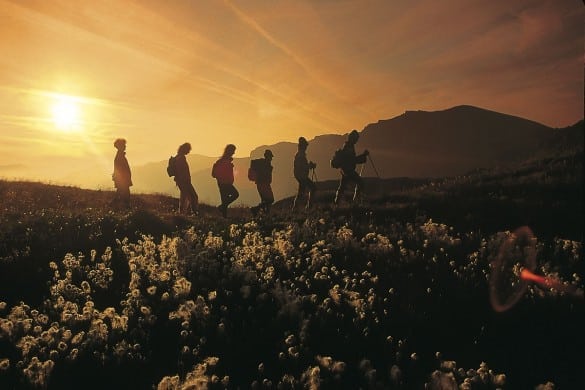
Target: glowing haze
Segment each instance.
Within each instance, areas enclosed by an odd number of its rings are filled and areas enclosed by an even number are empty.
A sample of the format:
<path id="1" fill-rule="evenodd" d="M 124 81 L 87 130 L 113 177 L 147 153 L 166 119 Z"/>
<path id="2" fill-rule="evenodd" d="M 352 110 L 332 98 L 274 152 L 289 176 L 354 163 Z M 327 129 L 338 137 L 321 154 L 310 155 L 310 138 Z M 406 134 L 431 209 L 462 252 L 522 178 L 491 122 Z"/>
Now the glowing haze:
<path id="1" fill-rule="evenodd" d="M 439 1 L 362 1 L 326 0 L 236 1 L 122 0 L 118 1 L 0 0 L 0 177 L 20 176 L 51 181 L 68 172 L 98 165 L 111 172 L 115 137 L 127 138 L 130 165 L 165 160 L 184 141 L 192 142 L 193 153 L 218 156 L 227 142 L 238 145 L 236 156 L 246 156 L 256 146 L 328 133 L 344 133 L 409 110 L 440 110 L 464 103 L 530 119 L 554 127 L 568 126 L 583 118 L 583 81 L 584 7 L 581 1 L 536 0 L 496 1 L 451 0 Z"/>

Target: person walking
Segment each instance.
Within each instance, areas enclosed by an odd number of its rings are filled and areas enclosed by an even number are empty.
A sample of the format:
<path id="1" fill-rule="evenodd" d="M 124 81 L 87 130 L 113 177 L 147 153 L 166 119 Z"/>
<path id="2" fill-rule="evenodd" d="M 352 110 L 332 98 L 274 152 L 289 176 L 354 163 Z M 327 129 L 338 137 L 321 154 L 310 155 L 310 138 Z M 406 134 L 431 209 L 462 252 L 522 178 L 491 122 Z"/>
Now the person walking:
<path id="1" fill-rule="evenodd" d="M 298 183 L 298 190 L 293 202 L 292 209 L 294 211 L 299 200 L 307 193 L 307 202 L 305 208 L 307 211 L 311 205 L 311 199 L 314 198 L 314 193 L 316 189 L 316 184 L 309 177 L 310 170 L 316 168 L 316 163 L 307 160 L 306 151 L 308 146 L 308 142 L 304 137 L 300 137 L 298 141 L 298 150 L 294 159 L 294 176 Z"/>
<path id="2" fill-rule="evenodd" d="M 122 138 L 119 138 L 114 141 L 114 146 L 117 150 L 114 160 L 114 167 L 112 177 L 116 190 L 116 194 L 114 200 L 114 204 L 127 208 L 130 208 L 130 188 L 133 184 L 131 178 L 131 171 L 126 156 L 126 140 Z"/>
<path id="3" fill-rule="evenodd" d="M 190 143 L 181 144 L 178 149 L 177 154 L 174 159 L 175 171 L 174 180 L 180 191 L 179 212 L 182 214 L 197 214 L 198 210 L 198 196 L 191 182 L 190 170 L 185 156 L 191 151 L 191 147 Z"/>
<path id="4" fill-rule="evenodd" d="M 229 205 L 239 197 L 239 193 L 234 185 L 233 156 L 236 150 L 236 146 L 232 144 L 228 144 L 225 148 L 223 154 L 214 164 L 212 168 L 212 176 L 217 180 L 221 201 L 221 203 L 218 207 L 223 217 L 227 217 L 227 210 Z"/>
<path id="5" fill-rule="evenodd" d="M 264 153 L 264 159 L 259 159 L 259 163 L 256 167 L 256 178 L 255 180 L 257 188 L 261 201 L 257 206 L 251 207 L 251 212 L 255 217 L 261 210 L 267 214 L 270 212 L 271 205 L 274 203 L 274 195 L 271 187 L 273 166 L 272 168 L 271 162 L 274 156 L 271 150 L 267 149 Z"/>
<path id="6" fill-rule="evenodd" d="M 350 183 L 355 183 L 356 186 L 353 198 L 354 203 L 359 197 L 363 189 L 363 180 L 360 175 L 356 172 L 356 165 L 365 163 L 369 154 L 368 150 L 365 150 L 361 155 L 356 155 L 355 146 L 359 138 L 359 134 L 356 130 L 352 130 L 349 134 L 346 141 L 343 146 L 338 164 L 341 174 L 341 179 L 336 194 L 334 202 L 335 205 L 339 205 L 344 195 L 345 190 Z"/>

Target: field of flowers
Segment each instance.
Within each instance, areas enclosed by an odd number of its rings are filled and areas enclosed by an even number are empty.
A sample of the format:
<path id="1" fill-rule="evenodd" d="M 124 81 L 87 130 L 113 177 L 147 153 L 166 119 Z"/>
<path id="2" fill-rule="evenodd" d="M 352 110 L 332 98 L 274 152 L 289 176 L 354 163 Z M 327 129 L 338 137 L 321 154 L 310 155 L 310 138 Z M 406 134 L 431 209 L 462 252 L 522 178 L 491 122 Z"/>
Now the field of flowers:
<path id="1" fill-rule="evenodd" d="M 428 217 L 429 211 L 403 215 L 388 208 L 334 210 L 321 206 L 308 215 L 292 216 L 277 206 L 273 216 L 253 220 L 246 208 L 234 210 L 232 219 L 221 218 L 213 207 L 202 208 L 201 217 L 180 217 L 173 215 L 174 200 L 155 196 L 138 196 L 131 211 L 108 211 L 110 194 L 49 186 L 0 182 L 0 194 L 4 200 L 0 233 L 0 388 L 236 389 L 360 388 L 369 389 L 456 389 L 583 388 L 584 300 L 532 284 L 517 305 L 505 313 L 494 313 L 489 302 L 490 265 L 510 233 L 509 229 L 462 229 Z M 583 288 L 582 242 L 575 239 L 548 234 L 541 238 L 536 230 L 537 273 L 554 277 L 576 288 Z M 400 195 L 413 204 L 421 200 L 413 191 Z M 10 192 L 23 194 L 18 201 L 7 202 Z M 38 199 L 52 192 L 61 202 Z M 502 280 L 501 289 L 508 289 L 516 280 Z"/>

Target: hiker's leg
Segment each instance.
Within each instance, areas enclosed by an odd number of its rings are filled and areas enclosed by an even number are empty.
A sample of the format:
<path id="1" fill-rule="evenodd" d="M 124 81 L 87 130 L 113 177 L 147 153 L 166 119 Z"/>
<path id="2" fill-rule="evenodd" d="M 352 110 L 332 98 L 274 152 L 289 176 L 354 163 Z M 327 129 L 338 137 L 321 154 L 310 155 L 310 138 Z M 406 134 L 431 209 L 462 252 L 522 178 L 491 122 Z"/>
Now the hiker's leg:
<path id="1" fill-rule="evenodd" d="M 222 184 L 218 182 L 218 187 L 220 195 L 221 202 L 220 203 L 217 207 L 221 214 L 225 217 L 227 213 L 227 201 L 228 203 L 227 196 L 227 189 L 226 184 Z"/>
<path id="2" fill-rule="evenodd" d="M 264 206 L 267 213 L 271 212 L 270 211 L 271 206 L 274 202 L 274 197 L 272 189 L 270 184 L 267 184 L 266 188 L 265 199 L 265 206 Z"/>
<path id="3" fill-rule="evenodd" d="M 191 183 L 186 182 L 177 183 L 178 188 L 179 186 L 180 193 L 179 212 L 183 214 L 187 214 L 190 207 L 192 211 L 195 204 L 195 208 L 197 204 L 197 195 Z"/>
<path id="4" fill-rule="evenodd" d="M 260 194 L 261 200 L 261 202 L 259 206 L 265 210 L 268 213 L 270 209 L 270 205 L 274 202 L 274 197 L 272 189 L 269 183 L 262 183 L 257 185 Z"/>
<path id="5" fill-rule="evenodd" d="M 226 206 L 232 203 L 239 198 L 239 193 L 233 184 L 230 184 L 228 188 L 229 189 L 228 194 L 228 202 L 226 205 Z"/>
<path id="6" fill-rule="evenodd" d="M 298 183 L 298 188 L 297 193 L 293 201 L 293 202 L 292 208 L 293 212 L 296 207 L 297 202 L 301 199 L 304 193 L 305 189 L 304 182 L 301 180 L 297 179 Z"/>
<path id="7" fill-rule="evenodd" d="M 179 213 L 183 214 L 186 210 L 187 196 L 185 192 L 186 191 L 180 190 L 179 207 Z"/>
<path id="8" fill-rule="evenodd" d="M 235 187 L 231 184 L 226 184 L 224 190 L 225 198 L 222 199 L 222 215 L 227 218 L 227 212 L 228 206 L 232 203 L 239 197 L 239 193 Z"/>
<path id="9" fill-rule="evenodd" d="M 195 213 L 198 211 L 198 195 L 195 190 L 192 184 L 190 183 L 189 182 L 188 193 L 190 203 L 190 207 L 192 212 Z"/>
<path id="10" fill-rule="evenodd" d="M 118 188 L 119 198 L 122 205 L 127 208 L 130 206 L 130 188 L 128 187 L 120 187 L 122 188 Z"/>
<path id="11" fill-rule="evenodd" d="M 113 207 L 118 207 L 121 201 L 120 189 L 117 187 L 116 186 L 116 191 L 113 198 L 111 203 Z"/>
<path id="12" fill-rule="evenodd" d="M 259 210 L 261 209 L 262 205 L 262 186 L 260 183 L 256 183 L 257 190 L 260 198 L 260 202 L 255 206 L 251 207 L 250 209 L 254 217 L 255 216 L 256 216 Z"/>
<path id="13" fill-rule="evenodd" d="M 221 202 L 220 206 L 227 206 L 227 204 L 229 204 L 228 198 L 229 194 L 228 193 L 228 189 L 226 184 L 219 184 L 218 182 L 218 187 L 219 189 Z"/>

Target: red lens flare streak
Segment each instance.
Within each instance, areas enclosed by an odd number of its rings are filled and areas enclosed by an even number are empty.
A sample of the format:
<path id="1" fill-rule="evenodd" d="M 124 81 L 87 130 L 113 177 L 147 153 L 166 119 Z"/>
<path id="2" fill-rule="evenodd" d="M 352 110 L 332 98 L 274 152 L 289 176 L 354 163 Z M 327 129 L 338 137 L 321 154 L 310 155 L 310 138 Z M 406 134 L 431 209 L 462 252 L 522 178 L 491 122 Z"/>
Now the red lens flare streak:
<path id="1" fill-rule="evenodd" d="M 546 287 L 548 287 L 549 283 L 548 284 L 547 278 L 544 277 L 533 273 L 527 269 L 523 269 L 521 272 L 520 277 L 521 279 L 535 282 Z"/>
<path id="2" fill-rule="evenodd" d="M 548 277 L 537 275 L 526 269 L 522 269 L 520 276 L 521 279 L 534 282 L 546 289 L 553 289 L 561 292 L 570 293 L 579 296 L 579 292 L 575 287 L 575 286 L 564 284 L 559 280 L 555 278 L 547 276 Z"/>

